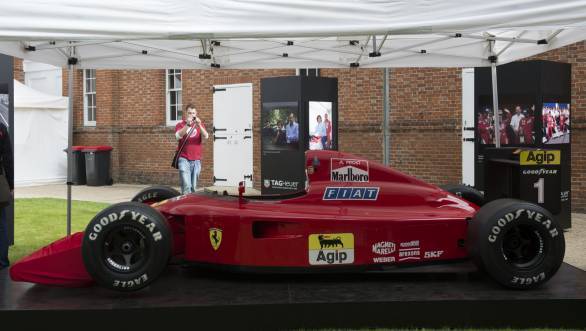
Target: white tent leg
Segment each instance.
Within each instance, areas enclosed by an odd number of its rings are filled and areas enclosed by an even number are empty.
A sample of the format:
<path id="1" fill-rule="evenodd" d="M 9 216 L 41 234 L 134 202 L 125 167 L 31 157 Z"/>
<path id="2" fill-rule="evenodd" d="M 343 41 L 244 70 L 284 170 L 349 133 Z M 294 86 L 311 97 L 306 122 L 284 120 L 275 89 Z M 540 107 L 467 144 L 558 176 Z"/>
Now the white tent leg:
<path id="1" fill-rule="evenodd" d="M 71 236 L 71 201 L 73 177 L 72 174 L 72 153 L 73 131 L 73 90 L 73 77 L 74 69 L 75 65 L 71 61 L 68 67 L 68 98 L 69 96 L 68 105 L 68 140 L 67 159 L 68 157 L 67 166 L 67 232 L 67 236 Z M 73 57 L 73 49 L 70 53 L 70 56 Z"/>
<path id="2" fill-rule="evenodd" d="M 497 77 L 497 73 L 496 62 L 493 62 L 491 67 L 492 75 L 492 81 L 493 107 L 494 115 L 495 131 L 495 135 L 496 147 L 499 148 L 501 147 L 500 140 L 500 122 L 498 110 L 498 94 Z"/>
<path id="3" fill-rule="evenodd" d="M 494 122 L 495 142 L 496 148 L 501 148 L 500 139 L 500 123 L 499 112 L 498 95 L 497 72 L 497 64 L 498 58 L 495 51 L 495 40 L 489 40 L 489 47 L 491 56 L 488 58 L 491 62 L 492 85 L 493 103 Z"/>

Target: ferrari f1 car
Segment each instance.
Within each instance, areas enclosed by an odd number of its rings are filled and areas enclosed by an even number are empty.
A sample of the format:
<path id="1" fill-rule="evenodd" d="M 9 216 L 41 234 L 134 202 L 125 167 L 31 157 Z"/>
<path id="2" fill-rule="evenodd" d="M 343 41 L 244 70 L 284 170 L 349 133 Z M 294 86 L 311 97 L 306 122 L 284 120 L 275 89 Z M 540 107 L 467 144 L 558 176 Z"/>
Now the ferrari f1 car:
<path id="1" fill-rule="evenodd" d="M 130 202 L 116 204 L 106 208 L 92 219 L 85 231 L 60 240 L 23 259 L 12 267 L 11 276 L 15 280 L 72 286 L 89 284 L 95 282 L 110 289 L 128 291 L 141 289 L 157 279 L 172 257 L 180 255 L 185 263 L 245 271 L 294 272 L 318 271 L 377 270 L 385 267 L 445 262 L 471 259 L 497 282 L 509 288 L 526 289 L 541 285 L 554 275 L 562 263 L 565 247 L 563 232 L 549 212 L 540 206 L 527 202 L 509 199 L 495 200 L 482 206 L 482 197 L 469 188 L 453 186 L 446 191 L 377 163 L 350 154 L 330 151 L 307 151 L 306 158 L 307 183 L 304 190 L 291 194 L 272 196 L 244 196 L 244 186 L 234 196 L 203 191 L 183 196 L 171 188 L 158 186 L 145 189 Z"/>

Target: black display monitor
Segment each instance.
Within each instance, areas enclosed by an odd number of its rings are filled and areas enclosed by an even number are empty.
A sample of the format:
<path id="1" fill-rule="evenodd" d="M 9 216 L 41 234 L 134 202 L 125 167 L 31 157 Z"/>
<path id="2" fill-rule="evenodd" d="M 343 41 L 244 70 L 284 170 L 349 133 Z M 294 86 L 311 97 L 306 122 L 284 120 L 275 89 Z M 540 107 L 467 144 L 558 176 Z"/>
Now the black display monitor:
<path id="1" fill-rule="evenodd" d="M 548 102 L 543 102 L 542 113 L 543 129 L 542 142 L 545 144 L 570 144 L 570 103 Z"/>
<path id="2" fill-rule="evenodd" d="M 309 141 L 309 150 L 326 150 L 333 149 L 333 146 L 336 146 L 335 141 L 335 136 L 333 128 L 334 126 L 332 112 L 332 102 L 318 101 L 309 101 L 308 133 Z"/>

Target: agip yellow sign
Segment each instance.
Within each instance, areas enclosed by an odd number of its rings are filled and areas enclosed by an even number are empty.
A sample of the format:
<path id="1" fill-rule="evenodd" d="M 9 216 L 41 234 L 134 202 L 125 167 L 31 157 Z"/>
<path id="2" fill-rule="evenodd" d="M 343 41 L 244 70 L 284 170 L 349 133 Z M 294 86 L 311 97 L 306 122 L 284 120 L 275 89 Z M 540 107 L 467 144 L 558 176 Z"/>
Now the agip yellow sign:
<path id="1" fill-rule="evenodd" d="M 520 158 L 520 165 L 560 165 L 561 159 L 561 154 L 560 150 L 528 150 L 526 151 L 521 151 Z"/>

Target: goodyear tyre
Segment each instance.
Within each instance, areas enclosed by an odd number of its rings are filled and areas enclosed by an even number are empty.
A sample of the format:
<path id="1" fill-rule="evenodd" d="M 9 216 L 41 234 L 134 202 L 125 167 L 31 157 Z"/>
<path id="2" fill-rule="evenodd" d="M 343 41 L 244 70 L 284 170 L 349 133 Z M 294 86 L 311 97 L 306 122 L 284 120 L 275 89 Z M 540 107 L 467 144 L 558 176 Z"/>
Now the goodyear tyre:
<path id="1" fill-rule="evenodd" d="M 88 272 L 98 284 L 111 289 L 121 291 L 129 291 L 138 290 L 148 285 L 156 279 L 165 268 L 170 257 L 172 246 L 171 232 L 163 215 L 149 206 L 138 202 L 125 202 L 110 206 L 95 216 L 86 228 L 82 244 L 82 254 L 84 264 Z"/>
<path id="2" fill-rule="evenodd" d="M 565 253 L 565 244 L 563 231 L 558 225 L 551 214 L 545 209 L 535 204 L 513 199 L 499 199 L 484 205 L 470 222 L 468 229 L 468 247 L 469 253 L 479 267 L 485 271 L 497 282 L 506 287 L 518 289 L 528 289 L 541 285 L 552 277 L 560 267 Z"/>
<path id="3" fill-rule="evenodd" d="M 144 189 L 139 192 L 133 197 L 131 201 L 143 203 L 148 204 L 152 204 L 158 202 L 175 197 L 181 195 L 179 191 L 167 186 L 151 186 Z"/>
<path id="4" fill-rule="evenodd" d="M 460 197 L 479 206 L 483 206 L 485 203 L 485 199 L 483 193 L 470 186 L 462 184 L 447 184 L 449 185 L 444 185 L 440 187 L 444 190 Z"/>

